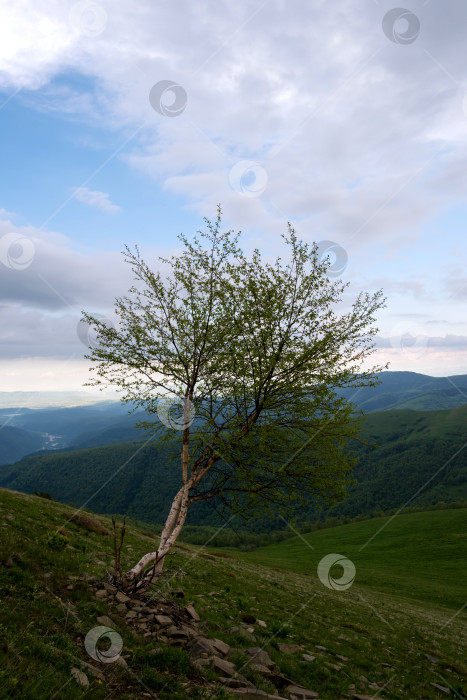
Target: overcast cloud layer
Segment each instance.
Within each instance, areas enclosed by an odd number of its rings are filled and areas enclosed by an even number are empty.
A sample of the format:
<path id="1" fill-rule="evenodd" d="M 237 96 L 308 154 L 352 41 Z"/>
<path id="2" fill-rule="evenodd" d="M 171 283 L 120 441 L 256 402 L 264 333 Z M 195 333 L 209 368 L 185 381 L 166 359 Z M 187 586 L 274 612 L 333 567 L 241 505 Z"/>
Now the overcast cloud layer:
<path id="1" fill-rule="evenodd" d="M 465 373 L 467 352 L 465 244 L 460 233 L 437 229 L 433 222 L 445 213 L 464 206 L 467 187 L 467 80 L 465 58 L 466 3 L 462 0 L 407 2 L 398 14 L 391 2 L 351 0 L 307 3 L 276 0 L 255 3 L 140 1 L 62 2 L 50 0 L 12 1 L 0 5 L 0 85 L 5 101 L 21 98 L 32 109 L 120 134 L 122 147 L 117 156 L 132 170 L 154 180 L 163 191 L 179 196 L 198 221 L 221 201 L 228 225 L 255 233 L 246 244 L 260 246 L 268 256 L 277 254 L 285 222 L 291 219 L 304 239 L 332 241 L 343 247 L 349 259 L 345 272 L 354 290 L 384 288 L 390 303 L 380 322 L 380 359 L 392 361 L 391 369 L 408 369 L 435 374 Z M 129 279 L 117 247 L 107 251 L 82 251 L 78 242 L 54 230 L 52 220 L 43 228 L 15 223 L 20 212 L 0 212 L 0 236 L 15 233 L 30 240 L 30 248 L 19 255 L 20 240 L 0 239 L 0 308 L 2 355 L 7 361 L 38 357 L 79 363 L 83 348 L 75 332 L 81 309 L 110 313 L 113 296 L 124 293 Z M 123 209 L 117 199 L 93 185 L 71 182 L 69 196 L 116 219 Z M 14 389 L 21 373 L 15 368 L 9 388 Z M 176 249 L 176 239 L 165 244 Z"/>

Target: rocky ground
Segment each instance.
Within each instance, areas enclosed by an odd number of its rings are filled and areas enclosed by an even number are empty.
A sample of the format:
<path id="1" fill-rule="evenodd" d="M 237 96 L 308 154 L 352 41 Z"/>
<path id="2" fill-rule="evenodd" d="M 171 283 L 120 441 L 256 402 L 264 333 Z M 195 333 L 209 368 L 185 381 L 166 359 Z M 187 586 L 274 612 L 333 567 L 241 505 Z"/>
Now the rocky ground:
<path id="1" fill-rule="evenodd" d="M 257 646 L 246 648 L 231 648 L 227 643 L 207 633 L 216 625 L 201 620 L 192 602 L 182 606 L 175 601 L 184 597 L 183 591 L 171 591 L 169 598 L 156 600 L 149 594 L 130 597 L 112 584 L 102 581 L 93 583 L 96 598 L 108 604 L 109 615 L 100 616 L 96 621 L 102 625 L 117 630 L 119 624 L 126 624 L 145 639 L 157 643 L 151 653 L 159 654 L 161 644 L 184 648 L 189 651 L 191 665 L 199 669 L 209 666 L 218 674 L 217 680 L 209 684 L 214 697 L 221 688 L 244 700 L 259 698 L 274 700 L 304 700 L 319 699 L 319 693 L 298 684 L 284 675 L 265 649 Z M 255 687 L 241 673 L 248 667 L 269 680 L 277 689 L 273 695 Z M 253 624 L 266 628 L 266 623 L 246 614 L 241 626 L 234 627 L 231 631 L 244 636 L 252 642 L 256 641 Z M 285 653 L 295 653 L 302 649 L 299 645 L 281 643 L 278 648 Z M 374 695 L 360 694 L 351 690 L 350 696 L 357 700 L 370 700 Z M 316 658 L 310 654 L 302 653 L 304 662 L 312 662 Z M 86 685 L 87 677 L 82 672 L 81 682 Z M 330 664 L 337 672 L 342 667 L 337 664 Z M 349 660 L 341 655 L 337 660 L 344 662 Z M 125 664 L 124 657 L 118 657 L 117 662 Z M 320 647 L 319 651 L 326 652 L 326 647 Z M 380 690 L 379 686 L 375 684 L 374 690 Z M 94 673 L 101 671 L 96 666 Z"/>

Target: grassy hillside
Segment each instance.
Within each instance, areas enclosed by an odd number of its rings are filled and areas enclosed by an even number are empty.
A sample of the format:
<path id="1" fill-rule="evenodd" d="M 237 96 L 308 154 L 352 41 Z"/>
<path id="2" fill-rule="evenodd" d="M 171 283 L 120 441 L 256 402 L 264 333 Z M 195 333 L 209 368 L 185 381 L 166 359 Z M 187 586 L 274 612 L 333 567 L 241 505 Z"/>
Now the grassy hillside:
<path id="1" fill-rule="evenodd" d="M 248 647 L 260 647 L 267 651 L 285 676 L 314 691 L 323 700 L 368 696 L 395 700 L 421 698 L 433 700 L 447 696 L 437 686 L 446 687 L 453 697 L 465 697 L 466 610 L 455 613 L 456 591 L 453 587 L 437 606 L 433 601 L 445 583 L 431 574 L 447 565 L 442 548 L 429 533 L 443 531 L 452 562 L 451 578 L 462 578 L 461 561 L 464 552 L 455 511 L 428 514 L 423 526 L 410 516 L 391 545 L 389 533 L 397 533 L 392 524 L 386 529 L 385 552 L 374 558 L 383 541 L 381 534 L 363 552 L 380 576 L 375 585 L 364 571 L 364 558 L 358 559 L 356 582 L 346 591 L 329 590 L 316 577 L 316 562 L 302 562 L 302 571 L 293 570 L 295 541 L 288 542 L 279 558 L 267 549 L 268 566 L 260 563 L 260 551 L 252 559 L 223 552 L 211 553 L 196 547 L 178 547 L 168 560 L 168 573 L 158 586 L 157 597 L 179 589 L 185 593 L 184 605 L 192 600 L 209 633 L 231 646 L 229 658 L 256 687 L 273 693 L 273 685 L 263 676 L 245 664 Z M 61 504 L 1 489 L 0 494 L 0 526 L 2 530 L 0 558 L 1 698 L 123 698 L 157 697 L 163 700 L 235 698 L 212 682 L 218 677 L 212 668 L 195 669 L 190 663 L 188 652 L 147 639 L 131 630 L 115 609 L 96 597 L 93 577 L 102 577 L 112 560 L 112 537 L 70 519 L 73 511 Z M 423 535 L 426 558 L 431 561 L 430 577 L 420 566 L 421 556 L 407 573 L 420 596 L 404 597 L 385 591 L 382 582 L 394 576 L 396 558 L 405 547 L 407 536 L 414 531 Z M 122 638 L 124 664 L 97 664 L 87 655 L 82 641 L 101 615 L 109 615 Z M 336 551 L 349 556 L 349 545 L 359 539 L 353 525 L 316 534 L 331 538 L 313 556 Z M 154 535 L 131 526 L 123 550 L 124 566 L 154 546 Z M 82 669 L 89 679 L 89 688 L 82 688 L 72 676 L 71 668 Z M 110 527 L 108 517 L 90 516 L 95 523 Z M 247 614 L 257 621 L 245 624 L 241 618 Z"/>
<path id="2" fill-rule="evenodd" d="M 464 604 L 466 592 L 464 570 L 467 559 L 467 508 L 454 509 L 406 514 L 402 513 L 394 517 L 376 518 L 294 537 L 278 544 L 260 548 L 252 552 L 235 554 L 245 561 L 284 569 L 307 575 L 314 574 L 322 557 L 331 552 L 341 553 L 352 560 L 356 568 L 356 580 L 361 588 L 423 602 L 428 608 L 444 606 L 457 610 Z"/>

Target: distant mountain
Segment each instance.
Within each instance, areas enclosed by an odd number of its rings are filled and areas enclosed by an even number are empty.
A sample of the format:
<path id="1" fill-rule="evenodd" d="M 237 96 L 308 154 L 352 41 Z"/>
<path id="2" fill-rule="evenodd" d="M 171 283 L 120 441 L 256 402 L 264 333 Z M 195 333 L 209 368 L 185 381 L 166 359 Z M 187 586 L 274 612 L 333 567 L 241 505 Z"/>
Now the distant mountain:
<path id="1" fill-rule="evenodd" d="M 10 464 L 19 460 L 26 455 L 41 449 L 48 444 L 46 437 L 36 433 L 9 426 L 4 426 L 0 428 L 0 465 Z"/>
<path id="2" fill-rule="evenodd" d="M 103 402 L 103 393 L 94 394 L 86 391 L 75 391 L 71 392 L 63 391 L 12 391 L 10 392 L 0 391 L 0 408 L 39 408 L 62 407 L 69 407 Z M 116 401 L 116 396 L 109 400 Z"/>
<path id="3" fill-rule="evenodd" d="M 6 424 L 35 432 L 50 434 L 59 437 L 61 446 L 71 446 L 75 440 L 81 439 L 84 433 L 89 433 L 93 434 L 111 428 L 123 420 L 128 419 L 129 424 L 133 425 L 139 419 L 128 415 L 128 408 L 115 401 L 109 402 L 105 401 L 91 405 L 78 406 L 62 408 L 49 408 L 29 410 L 25 408 L 15 409 L 0 409 L 0 424 Z"/>
<path id="4" fill-rule="evenodd" d="M 441 501 L 467 500 L 467 405 L 450 410 L 420 412 L 409 410 L 397 410 L 368 414 L 364 420 L 363 433 L 371 444 L 354 447 L 359 461 L 354 473 L 357 483 L 350 487 L 348 499 L 326 511 L 326 515 L 353 516 L 400 507 L 409 501 L 413 505 L 428 505 Z M 174 494 L 180 483 L 179 444 L 158 446 L 153 443 L 132 442 L 69 452 L 65 451 L 27 457 L 16 463 L 0 469 L 0 486 L 25 492 L 42 491 L 49 492 L 58 500 L 92 508 L 105 513 L 126 513 L 145 522 L 161 523 L 165 519 Z M 221 525 L 215 502 L 195 503 L 188 518 L 189 524 Z M 252 521 L 248 528 L 262 532 L 283 527 L 282 520 L 264 520 Z M 299 521 L 314 520 L 320 516 L 319 508 L 311 504 L 299 513 Z"/>
<path id="5" fill-rule="evenodd" d="M 117 401 L 102 401 L 86 405 L 39 408 L 28 408 L 17 404 L 17 408 L 0 408 L 0 426 L 5 425 L 42 435 L 43 441 L 38 448 L 34 442 L 23 441 L 28 450 L 31 443 L 35 445 L 30 452 L 9 453 L 6 447 L 2 454 L 2 437 L 0 432 L 0 465 L 3 455 L 15 454 L 14 460 L 44 447 L 52 449 L 95 447 L 142 439 L 144 435 L 136 429 L 135 424 L 145 418 L 144 411 L 138 411 L 133 414 L 128 414 L 128 407 Z M 385 372 L 380 374 L 381 384 L 374 387 L 340 391 L 341 395 L 352 401 L 366 413 L 404 409 L 423 411 L 433 411 L 453 408 L 467 403 L 467 375 L 439 378 L 412 372 Z M 79 393 L 53 392 L 37 392 L 26 393 L 17 392 L 14 396 L 22 395 L 25 402 L 28 395 L 35 401 L 40 393 L 46 395 L 52 400 L 70 401 Z M 0 400 L 6 396 L 8 392 L 0 393 Z M 84 392 L 80 392 L 83 396 L 90 397 Z"/>
<path id="6" fill-rule="evenodd" d="M 375 387 L 367 387 L 359 389 L 348 389 L 340 392 L 343 396 L 357 404 L 359 408 L 367 412 L 407 408 L 415 410 L 433 410 L 453 408 L 467 403 L 467 374 L 448 377 L 434 377 L 413 372 L 394 372 L 388 371 L 379 374 L 380 384 Z"/>

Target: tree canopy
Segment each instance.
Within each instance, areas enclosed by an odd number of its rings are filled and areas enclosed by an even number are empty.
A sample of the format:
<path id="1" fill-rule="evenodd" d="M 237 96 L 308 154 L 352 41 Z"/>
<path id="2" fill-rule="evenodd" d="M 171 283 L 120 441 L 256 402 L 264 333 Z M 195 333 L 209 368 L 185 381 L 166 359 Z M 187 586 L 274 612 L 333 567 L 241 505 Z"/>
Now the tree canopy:
<path id="1" fill-rule="evenodd" d="M 331 503 L 344 497 L 349 473 L 355 462 L 348 450 L 349 440 L 359 438 L 359 416 L 353 404 L 338 394 L 338 388 L 367 386 L 376 383 L 376 375 L 383 367 L 364 368 L 365 361 L 374 350 L 375 315 L 384 304 L 383 291 L 361 292 L 347 311 L 341 311 L 343 295 L 349 284 L 329 277 L 330 259 L 320 259 L 318 247 L 299 240 L 291 224 L 283 237 L 290 259 L 265 262 L 257 248 L 248 259 L 238 245 L 240 234 L 221 230 L 221 209 L 214 220 L 205 219 L 206 229 L 190 240 L 181 234 L 183 249 L 180 255 L 159 259 L 172 269 L 166 278 L 142 259 L 139 249 L 125 249 L 125 258 L 133 270 L 135 282 L 128 295 L 115 299 L 116 327 L 86 312 L 83 317 L 96 331 L 98 342 L 88 356 L 96 373 L 90 385 L 114 385 L 123 393 L 122 400 L 153 415 L 155 421 L 146 421 L 141 427 L 163 440 L 180 439 L 180 483 L 157 552 L 149 553 L 132 570 L 130 578 L 141 577 L 146 564 L 155 562 L 154 575 L 161 569 L 164 556 L 175 541 L 185 521 L 187 509 L 195 500 L 222 499 L 230 509 L 246 514 L 285 512 L 288 506 L 317 497 Z"/>

